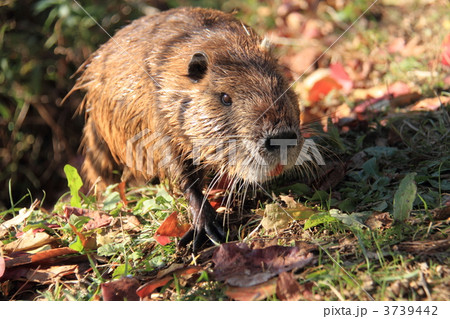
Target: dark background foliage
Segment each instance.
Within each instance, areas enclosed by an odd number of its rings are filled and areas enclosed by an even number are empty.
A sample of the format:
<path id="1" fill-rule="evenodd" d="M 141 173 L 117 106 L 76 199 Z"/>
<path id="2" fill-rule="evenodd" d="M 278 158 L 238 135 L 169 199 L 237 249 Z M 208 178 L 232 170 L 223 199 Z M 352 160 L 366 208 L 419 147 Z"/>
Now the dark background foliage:
<path id="1" fill-rule="evenodd" d="M 51 206 L 66 190 L 66 181 L 62 168 L 67 162 L 79 168 L 83 160 L 77 152 L 83 125 L 83 117 L 76 115 L 76 109 L 82 97 L 78 92 L 62 103 L 63 98 L 69 92 L 75 81 L 71 76 L 83 62 L 98 46 L 107 41 L 108 37 L 107 32 L 112 35 L 122 26 L 154 9 L 164 10 L 181 5 L 199 5 L 219 8 L 225 3 L 218 1 L 125 1 L 121 0 L 105 1 L 80 1 L 80 6 L 73 0 L 8 0 L 0 2 L 0 199 L 0 210 L 9 207 L 27 194 L 31 194 L 32 198 L 46 197 L 44 206 Z M 86 10 L 92 17 L 87 16 Z"/>

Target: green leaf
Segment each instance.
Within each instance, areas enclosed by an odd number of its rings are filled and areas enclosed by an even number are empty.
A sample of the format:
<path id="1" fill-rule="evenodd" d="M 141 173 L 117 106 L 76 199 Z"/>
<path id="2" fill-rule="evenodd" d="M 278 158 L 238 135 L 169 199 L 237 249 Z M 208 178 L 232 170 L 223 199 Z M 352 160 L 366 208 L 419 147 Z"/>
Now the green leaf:
<path id="1" fill-rule="evenodd" d="M 127 270 L 130 269 L 130 266 L 125 264 L 121 264 L 115 269 L 112 275 L 113 280 L 114 279 L 118 279 L 127 275 Z"/>
<path id="2" fill-rule="evenodd" d="M 106 197 L 104 201 L 104 205 L 103 209 L 106 211 L 112 210 L 116 208 L 121 199 L 120 198 L 120 194 L 117 192 L 112 192 Z"/>
<path id="3" fill-rule="evenodd" d="M 75 250 L 79 252 L 83 252 L 84 250 L 84 248 L 82 244 L 81 239 L 77 236 L 75 241 L 70 244 L 69 247 L 71 249 Z"/>
<path id="4" fill-rule="evenodd" d="M 337 209 L 331 209 L 330 212 L 330 216 L 331 216 L 339 220 L 343 223 L 349 226 L 358 227 L 360 228 L 367 227 L 363 222 L 368 218 L 367 213 L 356 213 L 348 214 L 342 213 Z"/>
<path id="5" fill-rule="evenodd" d="M 414 180 L 416 173 L 410 173 L 404 177 L 400 183 L 399 187 L 394 196 L 393 208 L 393 214 L 394 220 L 400 221 L 404 221 L 408 218 L 413 206 L 417 191 L 417 187 Z"/>
<path id="6" fill-rule="evenodd" d="M 81 199 L 78 193 L 80 189 L 83 185 L 83 183 L 76 169 L 70 165 L 65 165 L 64 167 L 64 171 L 66 175 L 68 182 L 68 186 L 70 190 L 71 196 L 71 206 L 81 208 Z"/>
<path id="7" fill-rule="evenodd" d="M 372 157 L 372 158 L 366 161 L 362 166 L 363 171 L 369 176 L 374 177 L 379 175 L 378 171 L 378 166 L 377 161 L 375 157 Z"/>
<path id="8" fill-rule="evenodd" d="M 305 223 L 304 228 L 305 230 L 310 228 L 327 222 L 331 222 L 336 220 L 334 217 L 330 216 L 329 212 L 322 212 L 324 213 L 320 213 L 312 215 Z"/>
<path id="9" fill-rule="evenodd" d="M 86 216 L 78 216 L 74 214 L 71 214 L 69 218 L 69 224 L 73 225 L 78 230 L 80 230 L 83 226 L 84 224 L 88 223 L 91 219 L 90 217 Z M 70 229 L 69 227 L 68 229 Z"/>
<path id="10" fill-rule="evenodd" d="M 374 147 L 369 147 L 365 149 L 364 150 L 365 153 L 372 157 L 390 157 L 394 155 L 398 150 L 399 149 L 395 147 L 377 146 L 372 146 Z"/>
<path id="11" fill-rule="evenodd" d="M 97 254 L 100 256 L 104 256 L 108 257 L 109 256 L 113 256 L 117 254 L 118 253 L 122 252 L 124 248 L 124 244 L 122 243 L 110 243 L 97 248 Z"/>

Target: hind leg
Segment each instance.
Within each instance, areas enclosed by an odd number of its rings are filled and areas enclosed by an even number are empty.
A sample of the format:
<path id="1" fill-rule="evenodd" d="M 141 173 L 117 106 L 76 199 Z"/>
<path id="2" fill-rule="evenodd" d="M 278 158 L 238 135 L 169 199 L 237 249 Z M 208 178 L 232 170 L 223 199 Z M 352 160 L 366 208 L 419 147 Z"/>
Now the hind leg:
<path id="1" fill-rule="evenodd" d="M 83 133 L 82 145 L 85 157 L 82 169 L 82 173 L 85 179 L 90 186 L 96 184 L 98 189 L 101 191 L 105 189 L 109 185 L 120 181 L 120 177 L 113 174 L 113 171 L 118 169 L 118 167 L 112 156 L 108 146 L 98 132 L 94 122 L 92 118 L 88 118 Z"/>

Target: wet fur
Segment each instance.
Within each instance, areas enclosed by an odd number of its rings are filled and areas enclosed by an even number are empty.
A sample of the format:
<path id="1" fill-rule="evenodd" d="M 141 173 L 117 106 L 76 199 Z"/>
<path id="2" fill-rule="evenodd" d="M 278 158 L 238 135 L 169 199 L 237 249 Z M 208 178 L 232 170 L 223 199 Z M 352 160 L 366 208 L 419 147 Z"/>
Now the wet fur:
<path id="1" fill-rule="evenodd" d="M 231 15 L 214 10 L 182 8 L 139 19 L 117 32 L 115 36 L 102 46 L 80 67 L 78 79 L 73 89 L 87 91 L 79 110 L 86 113 L 86 122 L 82 143 L 86 159 L 83 166 L 83 174 L 91 185 L 101 176 L 103 187 L 115 181 L 112 171 L 116 169 L 124 171 L 123 179 L 138 179 L 147 181 L 154 177 L 168 178 L 183 191 L 196 188 L 186 196 L 196 197 L 189 202 L 199 206 L 199 191 L 205 186 L 207 174 L 214 173 L 209 189 L 223 177 L 230 179 L 229 188 L 233 191 L 271 179 L 269 172 L 278 164 L 278 157 L 265 149 L 263 143 L 269 137 L 289 131 L 297 132 L 299 146 L 288 152 L 288 168 L 293 167 L 302 143 L 300 131 L 298 100 L 282 75 L 277 62 L 258 35 Z M 127 154 L 127 142 L 142 132 L 158 136 L 145 144 L 141 154 L 134 147 L 132 153 Z M 204 54 L 207 58 L 207 71 L 190 74 L 188 66 L 195 53 Z M 223 150 L 217 150 L 216 146 L 203 143 L 198 154 L 193 154 L 193 144 L 204 139 L 236 141 L 236 143 L 225 143 Z M 231 94 L 234 104 L 229 107 L 220 104 L 220 93 Z M 141 156 L 144 164 L 143 170 L 138 170 L 135 165 L 127 166 L 131 154 L 133 161 Z M 261 165 L 254 161 L 256 157 L 263 158 L 268 165 Z M 192 210 L 202 210 L 207 201 L 205 196 L 201 205 Z M 235 162 L 230 163 L 229 153 L 236 153 Z"/>

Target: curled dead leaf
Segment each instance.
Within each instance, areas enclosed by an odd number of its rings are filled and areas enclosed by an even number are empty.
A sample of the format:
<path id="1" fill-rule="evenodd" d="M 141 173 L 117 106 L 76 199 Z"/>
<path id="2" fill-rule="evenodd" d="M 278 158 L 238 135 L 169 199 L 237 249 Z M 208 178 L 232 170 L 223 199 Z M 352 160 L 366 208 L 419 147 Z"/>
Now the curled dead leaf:
<path id="1" fill-rule="evenodd" d="M 227 243 L 221 245 L 214 253 L 212 260 L 215 265 L 213 274 L 216 280 L 222 280 L 231 285 L 242 287 L 247 287 L 259 284 L 266 281 L 282 272 L 304 267 L 313 261 L 313 254 L 297 247 L 272 246 L 261 249 L 251 249 L 244 243 Z"/>

